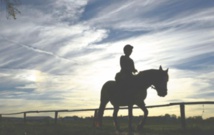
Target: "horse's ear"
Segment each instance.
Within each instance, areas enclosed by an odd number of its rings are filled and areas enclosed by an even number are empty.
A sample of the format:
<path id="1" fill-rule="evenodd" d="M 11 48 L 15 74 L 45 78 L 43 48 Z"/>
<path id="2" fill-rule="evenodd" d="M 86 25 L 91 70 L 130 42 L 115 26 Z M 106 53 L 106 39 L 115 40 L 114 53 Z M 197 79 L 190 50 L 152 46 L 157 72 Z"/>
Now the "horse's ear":
<path id="1" fill-rule="evenodd" d="M 166 73 L 168 73 L 168 69 L 169 70 L 167 67 Z"/>
<path id="2" fill-rule="evenodd" d="M 162 66 L 160 64 L 159 70 L 163 71 Z"/>

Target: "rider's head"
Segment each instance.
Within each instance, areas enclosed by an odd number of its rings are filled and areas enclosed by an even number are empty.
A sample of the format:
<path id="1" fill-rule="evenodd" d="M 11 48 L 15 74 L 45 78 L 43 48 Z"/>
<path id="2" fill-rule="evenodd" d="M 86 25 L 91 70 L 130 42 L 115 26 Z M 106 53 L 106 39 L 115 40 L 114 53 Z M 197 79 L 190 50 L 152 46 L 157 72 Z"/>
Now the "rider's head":
<path id="1" fill-rule="evenodd" d="M 128 44 L 126 45 L 125 45 L 123 49 L 125 54 L 126 55 L 130 56 L 132 52 L 133 46 L 132 46 Z"/>

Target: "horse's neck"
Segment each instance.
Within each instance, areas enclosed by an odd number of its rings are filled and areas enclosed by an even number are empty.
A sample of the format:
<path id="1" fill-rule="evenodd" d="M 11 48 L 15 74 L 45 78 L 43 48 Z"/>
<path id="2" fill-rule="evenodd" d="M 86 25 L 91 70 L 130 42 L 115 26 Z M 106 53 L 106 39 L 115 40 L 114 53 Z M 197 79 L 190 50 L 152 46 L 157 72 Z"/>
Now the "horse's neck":
<path id="1" fill-rule="evenodd" d="M 146 87 L 146 89 L 152 85 L 153 85 L 153 84 L 155 80 L 157 71 L 155 70 L 148 70 L 144 71 L 141 71 L 139 74 L 139 85 L 142 85 L 145 89 Z"/>

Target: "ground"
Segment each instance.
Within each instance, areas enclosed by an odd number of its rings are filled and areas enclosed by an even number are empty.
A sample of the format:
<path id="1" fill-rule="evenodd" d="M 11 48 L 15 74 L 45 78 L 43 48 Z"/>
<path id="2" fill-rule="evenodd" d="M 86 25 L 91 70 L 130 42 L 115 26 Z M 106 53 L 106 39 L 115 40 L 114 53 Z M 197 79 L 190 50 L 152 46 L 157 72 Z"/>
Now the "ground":
<path id="1" fill-rule="evenodd" d="M 120 132 L 116 131 L 113 125 L 112 119 L 104 119 L 103 129 L 98 129 L 93 127 L 93 123 L 92 119 L 78 119 L 76 120 L 64 121 L 60 121 L 56 124 L 52 121 L 48 120 L 44 121 L 36 121 L 38 122 L 33 121 L 29 121 L 25 123 L 22 121 L 17 122 L 5 121 L 1 121 L 0 124 L 0 135 L 213 135 L 214 131 L 214 124 L 212 121 L 206 122 L 203 121 L 199 122 L 187 122 L 188 125 L 185 131 L 182 129 L 180 123 L 175 121 L 171 121 L 165 122 L 167 121 L 148 122 L 147 124 L 141 132 L 135 131 L 131 133 L 128 132 L 128 128 L 127 119 L 121 120 L 120 123 L 122 132 Z M 137 123 L 138 122 L 134 121 L 134 125 L 136 128 Z"/>

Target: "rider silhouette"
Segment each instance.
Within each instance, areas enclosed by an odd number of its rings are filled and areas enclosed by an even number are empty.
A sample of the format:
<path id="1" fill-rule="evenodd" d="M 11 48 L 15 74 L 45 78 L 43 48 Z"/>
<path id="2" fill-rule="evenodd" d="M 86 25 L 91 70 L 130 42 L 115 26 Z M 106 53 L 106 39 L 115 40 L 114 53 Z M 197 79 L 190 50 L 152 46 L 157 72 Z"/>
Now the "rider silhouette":
<path id="1" fill-rule="evenodd" d="M 135 70 L 134 62 L 130 57 L 130 56 L 132 52 L 133 46 L 132 46 L 128 44 L 129 45 L 125 45 L 123 49 L 124 50 L 124 54 L 126 55 L 121 56 L 120 61 L 121 71 L 118 73 L 117 73 L 115 78 L 117 82 L 121 82 L 121 80 L 124 81 L 131 81 L 132 77 L 133 77 L 133 73 L 137 72 L 136 68 Z"/>

